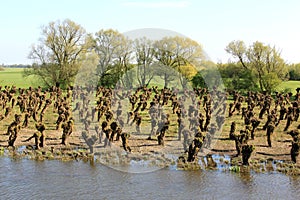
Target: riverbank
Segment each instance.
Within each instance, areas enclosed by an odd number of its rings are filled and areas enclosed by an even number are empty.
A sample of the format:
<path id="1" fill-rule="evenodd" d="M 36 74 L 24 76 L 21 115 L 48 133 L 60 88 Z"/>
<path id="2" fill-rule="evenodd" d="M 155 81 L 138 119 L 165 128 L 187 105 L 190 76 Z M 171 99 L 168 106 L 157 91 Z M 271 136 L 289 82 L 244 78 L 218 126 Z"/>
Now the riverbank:
<path id="1" fill-rule="evenodd" d="M 5 135 L 0 135 L 0 156 L 15 159 L 28 159 L 38 161 L 51 160 L 55 160 L 75 162 L 80 160 L 96 164 L 102 164 L 120 171 L 135 173 L 149 172 L 163 168 L 181 170 L 209 170 L 225 172 L 242 173 L 247 173 L 251 172 L 260 173 L 274 173 L 276 172 L 294 176 L 300 175 L 300 168 L 299 163 L 292 163 L 288 154 L 289 148 L 288 142 L 284 142 L 286 149 L 282 148 L 273 148 L 269 149 L 261 144 L 255 145 L 255 150 L 250 159 L 250 166 L 243 166 L 241 156 L 237 157 L 234 147 L 234 141 L 227 140 L 224 134 L 219 135 L 219 137 L 214 138 L 212 149 L 203 148 L 195 162 L 189 163 L 185 163 L 178 161 L 178 157 L 183 155 L 182 141 L 178 141 L 177 138 L 167 137 L 165 148 L 158 145 L 156 140 L 147 140 L 146 135 L 134 135 L 130 138 L 129 143 L 132 149 L 131 153 L 123 151 L 121 142 L 113 142 L 110 147 L 103 147 L 103 144 L 94 144 L 94 153 L 91 154 L 89 149 L 79 134 L 75 132 L 70 139 L 69 145 L 65 146 L 60 144 L 61 140 L 57 131 L 56 138 L 52 132 L 52 137 L 46 137 L 46 147 L 35 150 L 31 142 L 17 142 L 15 149 L 5 147 Z M 256 140 L 263 143 L 264 135 L 257 135 Z M 279 140 L 274 144 L 281 144 L 286 135 L 281 135 Z M 24 133 L 21 137 L 26 138 L 31 135 L 30 131 Z"/>

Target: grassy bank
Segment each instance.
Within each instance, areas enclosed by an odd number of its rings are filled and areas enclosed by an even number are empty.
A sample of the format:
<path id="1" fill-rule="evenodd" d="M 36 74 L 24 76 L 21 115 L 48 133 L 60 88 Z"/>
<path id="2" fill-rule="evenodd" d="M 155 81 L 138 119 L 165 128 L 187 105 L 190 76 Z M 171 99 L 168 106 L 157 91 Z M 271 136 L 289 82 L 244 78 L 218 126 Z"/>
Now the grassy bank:
<path id="1" fill-rule="evenodd" d="M 28 88 L 30 86 L 35 87 L 39 86 L 38 78 L 32 75 L 24 78 L 23 74 L 24 68 L 3 68 L 4 70 L 0 72 L 0 85 L 4 86 L 5 85 L 14 85 L 18 87 L 24 88 Z M 276 89 L 280 92 L 291 92 L 296 93 L 296 88 L 300 87 L 300 81 L 285 81 L 280 84 Z M 157 86 L 161 88 L 164 86 L 162 79 L 159 77 L 154 77 L 154 78 L 150 84 L 150 86 Z M 169 87 L 177 86 L 181 85 L 180 84 L 177 79 L 177 82 L 175 81 L 172 82 Z"/>
<path id="2" fill-rule="evenodd" d="M 33 87 L 37 87 L 38 86 L 38 82 L 36 77 L 32 75 L 27 77 L 24 77 L 23 74 L 24 69 L 22 68 L 2 68 L 5 70 L 1 71 L 0 72 L 0 84 L 1 86 L 10 85 L 15 85 L 16 87 L 27 88 L 31 86 Z"/>
<path id="3" fill-rule="evenodd" d="M 300 87 L 300 81 L 286 81 L 284 82 L 283 82 L 277 87 L 278 91 L 283 92 L 291 92 L 295 94 L 296 92 L 296 88 Z"/>

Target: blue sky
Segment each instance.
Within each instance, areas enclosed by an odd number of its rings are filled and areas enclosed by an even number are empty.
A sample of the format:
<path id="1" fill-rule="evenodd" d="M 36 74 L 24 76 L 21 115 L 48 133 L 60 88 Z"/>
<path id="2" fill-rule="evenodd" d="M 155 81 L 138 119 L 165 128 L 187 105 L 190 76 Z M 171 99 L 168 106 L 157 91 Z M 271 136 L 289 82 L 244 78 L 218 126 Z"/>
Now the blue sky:
<path id="1" fill-rule="evenodd" d="M 228 43 L 234 40 L 242 40 L 247 44 L 259 41 L 269 44 L 274 45 L 282 51 L 282 56 L 288 63 L 300 63 L 300 1 L 296 0 L 194 0 L 87 0 L 83 1 L 67 0 L 2 0 L 0 10 L 0 64 L 12 64 L 31 63 L 31 60 L 27 59 L 31 45 L 37 43 L 41 33 L 41 26 L 46 25 L 51 21 L 62 20 L 69 18 L 84 27 L 87 32 L 94 33 L 102 29 L 112 28 L 122 32 L 145 28 L 162 28 L 178 32 L 200 43 L 213 62 L 227 62 L 230 57 L 224 49 Z"/>

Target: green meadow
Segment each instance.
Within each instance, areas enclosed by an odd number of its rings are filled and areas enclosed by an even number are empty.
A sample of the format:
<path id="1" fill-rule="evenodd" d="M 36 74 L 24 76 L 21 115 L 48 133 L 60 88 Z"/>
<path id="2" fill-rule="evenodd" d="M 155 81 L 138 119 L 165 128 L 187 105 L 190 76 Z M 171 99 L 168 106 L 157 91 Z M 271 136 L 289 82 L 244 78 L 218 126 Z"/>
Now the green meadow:
<path id="1" fill-rule="evenodd" d="M 22 68 L 3 68 L 2 72 L 1 70 L 0 73 L 0 85 L 3 86 L 7 85 L 12 86 L 10 85 L 15 85 L 16 87 L 27 88 L 31 86 L 33 87 L 37 87 L 39 85 L 38 82 L 37 78 L 33 76 L 24 77 L 23 74 L 24 69 Z"/>
<path id="2" fill-rule="evenodd" d="M 24 69 L 22 68 L 3 68 L 3 69 L 0 73 L 0 84 L 1 86 L 8 85 L 15 85 L 16 87 L 27 88 L 31 86 L 36 88 L 39 84 L 37 77 L 33 75 L 26 77 L 23 76 L 23 73 Z M 283 82 L 277 87 L 279 92 L 291 92 L 295 93 L 296 92 L 296 88 L 300 87 L 300 81 L 287 81 Z M 150 85 L 150 86 L 155 85 L 157 85 L 163 87 L 162 81 L 155 77 Z M 174 86 L 173 84 L 170 86 Z"/>
<path id="3" fill-rule="evenodd" d="M 283 92 L 291 92 L 295 94 L 296 92 L 296 88 L 299 88 L 300 86 L 300 81 L 287 81 L 283 82 L 277 87 L 278 91 Z"/>

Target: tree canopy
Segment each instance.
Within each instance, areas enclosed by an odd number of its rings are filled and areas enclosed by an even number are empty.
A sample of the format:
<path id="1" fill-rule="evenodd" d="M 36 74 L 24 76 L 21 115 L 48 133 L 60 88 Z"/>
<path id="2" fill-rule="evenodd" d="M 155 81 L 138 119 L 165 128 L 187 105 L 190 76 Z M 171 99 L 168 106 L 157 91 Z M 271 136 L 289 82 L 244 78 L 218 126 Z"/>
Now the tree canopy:
<path id="1" fill-rule="evenodd" d="M 288 66 L 289 70 L 289 79 L 292 80 L 300 80 L 300 63 L 296 63 L 298 64 L 293 64 Z"/>
<path id="2" fill-rule="evenodd" d="M 71 20 L 49 22 L 47 26 L 42 27 L 42 33 L 38 44 L 32 46 L 29 56 L 33 61 L 32 68 L 25 68 L 25 75 L 37 75 L 45 86 L 49 87 L 54 86 L 66 87 L 73 84 L 74 80 L 94 84 L 113 87 L 118 83 L 130 89 L 134 85 L 147 86 L 159 77 L 167 88 L 171 82 L 186 88 L 188 83 L 192 82 L 194 86 L 212 87 L 223 82 L 228 89 L 239 90 L 257 90 L 271 92 L 284 80 L 288 78 L 295 80 L 300 80 L 300 68 L 298 63 L 287 66 L 285 62 L 281 57 L 280 51 L 274 46 L 268 45 L 257 41 L 247 47 L 244 42 L 239 40 L 230 42 L 224 50 L 233 56 L 237 61 L 218 65 L 206 59 L 202 46 L 192 39 L 179 36 L 165 37 L 158 40 L 153 40 L 143 37 L 132 40 L 116 30 L 110 29 L 101 29 L 93 35 L 86 33 L 85 29 Z M 79 71 L 82 77 L 75 78 Z M 224 80 L 220 80 L 220 74 Z"/>
<path id="3" fill-rule="evenodd" d="M 237 90 L 243 92 L 250 91 L 248 90 L 254 91 L 258 91 L 259 87 L 257 83 L 257 77 L 253 74 L 251 70 L 247 69 L 244 69 L 241 65 L 241 63 L 230 62 L 225 64 L 219 63 L 217 67 L 222 77 L 225 87 L 229 90 Z"/>
<path id="4" fill-rule="evenodd" d="M 178 72 L 177 76 L 179 79 L 182 87 L 186 87 L 187 82 L 190 78 L 188 73 L 183 73 L 183 70 L 186 69 L 186 66 L 192 67 L 196 69 L 199 64 L 204 58 L 204 53 L 201 45 L 200 45 L 195 41 L 188 38 L 176 36 L 174 37 L 165 37 L 159 40 L 154 43 L 155 54 L 154 54 L 157 61 L 162 67 L 172 68 Z M 176 75 L 169 70 L 163 70 L 160 75 L 164 81 L 165 87 L 168 87 L 168 83 L 173 80 Z"/>
<path id="5" fill-rule="evenodd" d="M 197 74 L 195 65 L 196 66 L 203 57 L 203 50 L 201 46 L 194 41 L 190 39 L 182 37 L 166 37 L 159 40 L 151 40 L 145 37 L 138 38 L 133 41 L 117 31 L 110 29 L 106 30 L 101 30 L 95 34 L 94 45 L 95 51 L 99 57 L 99 61 L 97 73 L 100 78 L 99 85 L 113 86 L 119 81 L 121 81 L 123 86 L 132 87 L 133 81 L 140 86 L 149 85 L 154 76 L 159 76 L 163 81 L 166 88 L 168 84 L 178 78 L 183 87 L 191 79 L 191 75 Z"/>
<path id="6" fill-rule="evenodd" d="M 153 65 L 155 62 L 154 58 L 154 54 L 155 52 L 153 47 L 154 43 L 154 41 L 147 38 L 145 37 L 141 37 L 143 38 L 139 38 L 135 39 L 134 44 L 135 59 L 137 64 L 137 78 L 139 85 L 143 86 L 145 85 L 149 85 L 155 74 L 155 71 Z"/>
<path id="7" fill-rule="evenodd" d="M 61 21 L 51 22 L 46 26 L 42 28 L 42 36 L 38 45 L 33 45 L 30 53 L 29 58 L 33 59 L 32 69 L 28 69 L 26 72 L 27 75 L 33 74 L 38 76 L 43 82 L 47 86 L 51 86 L 55 85 L 58 86 L 65 87 L 71 84 L 77 74 L 78 71 L 81 66 L 82 59 L 85 55 L 90 47 L 89 38 L 84 28 L 72 21 L 68 19 Z"/>
<path id="8" fill-rule="evenodd" d="M 287 71 L 286 64 L 282 58 L 281 59 L 280 51 L 275 48 L 270 46 L 257 41 L 248 47 L 244 43 L 243 41 L 232 41 L 226 46 L 225 50 L 240 62 L 242 67 L 246 70 L 250 70 L 253 75 L 257 76 L 258 80 L 258 84 L 261 91 L 266 91 L 270 93 L 287 77 Z"/>

